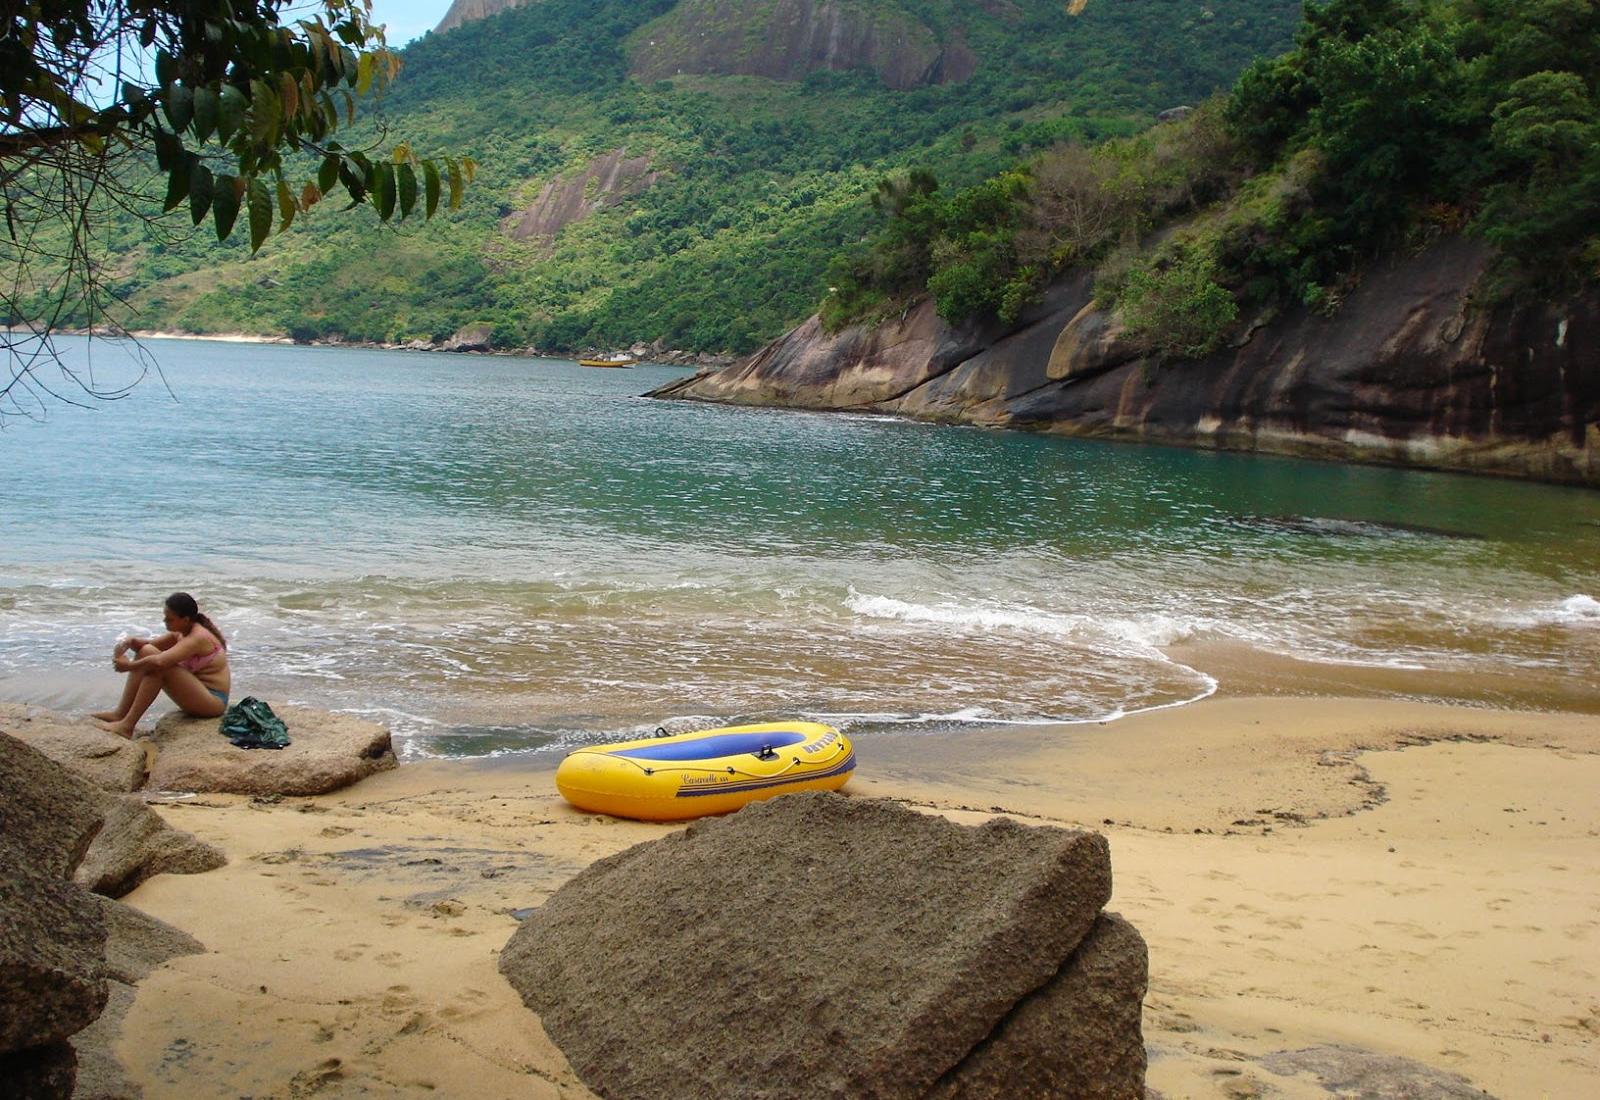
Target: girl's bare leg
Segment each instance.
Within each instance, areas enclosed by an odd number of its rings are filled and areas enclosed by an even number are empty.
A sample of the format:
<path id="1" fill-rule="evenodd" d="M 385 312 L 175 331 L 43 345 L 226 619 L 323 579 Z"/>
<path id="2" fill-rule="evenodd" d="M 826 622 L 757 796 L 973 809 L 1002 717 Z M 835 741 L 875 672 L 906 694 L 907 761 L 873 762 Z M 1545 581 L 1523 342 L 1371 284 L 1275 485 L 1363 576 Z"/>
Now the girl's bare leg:
<path id="1" fill-rule="evenodd" d="M 130 682 L 136 679 L 133 698 L 122 716 L 103 725 L 107 731 L 131 740 L 136 725 L 161 690 L 165 674 L 160 670 L 154 670 L 144 673 L 129 673 Z"/>
<path id="2" fill-rule="evenodd" d="M 110 723 L 118 722 L 128 713 L 137 692 L 139 683 L 144 674 L 139 672 L 125 674 L 125 683 L 121 698 L 113 710 L 92 713 L 91 717 L 99 722 Z M 145 645 L 133 657 L 138 658 L 147 656 L 160 652 L 155 646 Z"/>
<path id="3" fill-rule="evenodd" d="M 153 670 L 143 675 L 136 689 L 130 706 L 121 718 L 108 723 L 102 728 L 130 739 L 138 722 L 162 689 L 186 713 L 195 717 L 207 718 L 220 716 L 225 710 L 223 703 L 189 670 L 177 667 L 163 670 Z"/>

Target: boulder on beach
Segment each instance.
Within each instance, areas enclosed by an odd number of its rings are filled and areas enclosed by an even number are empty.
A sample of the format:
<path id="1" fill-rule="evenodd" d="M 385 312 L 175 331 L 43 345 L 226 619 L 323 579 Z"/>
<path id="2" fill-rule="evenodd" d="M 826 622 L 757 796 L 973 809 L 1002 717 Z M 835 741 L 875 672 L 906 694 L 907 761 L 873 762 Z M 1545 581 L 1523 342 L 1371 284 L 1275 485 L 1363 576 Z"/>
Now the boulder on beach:
<path id="1" fill-rule="evenodd" d="M 102 826 L 97 792 L 88 783 L 42 753 L 18 739 L 0 731 L 0 842 L 11 846 L 36 872 L 58 880 L 69 879 Z"/>
<path id="2" fill-rule="evenodd" d="M 1146 966 L 1143 941 L 1126 922 L 1100 913 L 1112 890 L 1105 838 L 1088 832 L 1027 827 L 1001 817 L 971 828 L 882 801 L 806 792 L 775 798 L 600 860 L 568 882 L 524 921 L 501 954 L 501 969 L 589 1087 L 612 1100 L 680 1095 L 704 1098 L 903 1097 L 991 1098 L 1058 1095 L 1092 1098 L 1142 1098 L 1145 1065 L 1140 1019 Z"/>
<path id="3" fill-rule="evenodd" d="M 0 1096 L 67 1097 L 76 1074 L 76 1057 L 66 1039 L 98 1017 L 108 997 L 104 955 L 107 928 L 96 898 L 68 880 L 99 828 L 94 789 L 60 765 L 10 735 L 0 734 Z"/>
<path id="4" fill-rule="evenodd" d="M 222 850 L 168 824 L 137 795 L 103 795 L 99 804 L 105 822 L 74 875 L 75 880 L 97 894 L 115 898 L 123 896 L 154 875 L 164 873 L 186 874 L 201 873 L 223 866 L 227 861 Z"/>
<path id="5" fill-rule="evenodd" d="M 186 841 L 220 855 L 184 834 L 143 820 L 156 815 L 131 796 L 111 794 L 17 739 L 0 732 L 0 1096 L 26 1098 L 138 1096 L 112 1052 L 123 1015 L 134 999 L 132 985 L 169 957 L 204 950 L 192 937 L 136 910 L 94 894 L 71 880 L 87 850 L 92 861 L 102 806 L 113 811 L 112 848 L 140 854 L 126 857 L 127 875 L 167 860 L 169 871 Z M 139 844 L 118 835 L 141 837 Z"/>
<path id="6" fill-rule="evenodd" d="M 133 791 L 143 786 L 146 772 L 146 754 L 142 746 L 103 730 L 84 720 L 77 720 L 41 708 L 0 702 L 0 730 L 17 738 L 105 790 L 120 792 Z"/>
<path id="7" fill-rule="evenodd" d="M 219 733 L 219 720 L 194 718 L 180 712 L 169 714 L 158 723 L 151 738 L 156 747 L 156 758 L 149 775 L 148 787 L 158 790 L 304 796 L 321 794 L 346 787 L 369 775 L 397 766 L 387 728 L 350 715 L 273 703 L 273 709 L 287 724 L 291 744 L 282 750 L 237 748 Z"/>
<path id="8" fill-rule="evenodd" d="M 91 1023 L 100 1013 L 108 996 L 104 958 L 107 929 L 96 899 L 82 888 L 29 864 L 28 852 L 0 837 L 0 1054 L 59 1043 Z"/>

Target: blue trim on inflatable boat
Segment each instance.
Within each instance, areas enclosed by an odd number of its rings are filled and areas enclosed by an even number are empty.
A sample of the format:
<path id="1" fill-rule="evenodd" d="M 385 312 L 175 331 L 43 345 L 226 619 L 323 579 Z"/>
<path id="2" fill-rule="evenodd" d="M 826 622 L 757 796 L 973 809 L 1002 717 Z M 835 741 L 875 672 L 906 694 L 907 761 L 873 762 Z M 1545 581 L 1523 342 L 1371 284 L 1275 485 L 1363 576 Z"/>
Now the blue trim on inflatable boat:
<path id="1" fill-rule="evenodd" d="M 681 762 L 695 760 L 703 760 L 757 753 L 765 749 L 783 749 L 808 740 L 809 735 L 794 731 L 773 731 L 723 734 L 682 740 L 667 740 L 662 743 L 616 750 L 607 754 L 634 759 Z"/>
<path id="2" fill-rule="evenodd" d="M 792 774 L 775 778 L 723 784 L 680 788 L 675 795 L 679 798 L 721 795 L 751 791 L 812 781 L 837 775 L 855 769 L 856 763 L 853 751 L 838 765 L 825 771 L 801 774 Z"/>

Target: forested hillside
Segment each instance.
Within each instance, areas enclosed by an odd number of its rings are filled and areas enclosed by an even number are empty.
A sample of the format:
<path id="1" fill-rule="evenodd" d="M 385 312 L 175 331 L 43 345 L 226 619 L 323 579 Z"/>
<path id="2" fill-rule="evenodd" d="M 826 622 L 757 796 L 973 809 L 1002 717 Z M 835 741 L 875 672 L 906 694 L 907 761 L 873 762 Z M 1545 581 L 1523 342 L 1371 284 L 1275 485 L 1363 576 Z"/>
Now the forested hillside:
<path id="1" fill-rule="evenodd" d="M 1011 321 L 1058 275 L 1072 268 L 1095 267 L 1095 299 L 1144 348 L 1168 359 L 1200 358 L 1287 308 L 1308 307 L 1331 316 L 1362 280 L 1371 262 L 1452 235 L 1476 236 L 1496 252 L 1478 295 L 1484 304 L 1519 297 L 1551 301 L 1600 282 L 1600 8 L 1588 0 L 1328 0 L 1309 6 L 1292 51 L 1253 63 L 1232 91 L 1179 122 L 1091 149 L 1066 145 L 1026 160 L 968 189 L 950 190 L 920 171 L 884 183 L 877 197 L 882 223 L 871 239 L 836 261 L 821 315 L 832 329 L 929 293 L 946 321 Z"/>
<path id="2" fill-rule="evenodd" d="M 174 219 L 159 237 L 127 217 L 107 225 L 117 289 L 135 308 L 128 327 L 269 333 L 386 342 L 442 339 L 469 322 L 489 322 L 497 346 L 568 350 L 648 342 L 686 350 L 747 352 L 806 316 L 826 294 L 828 263 L 879 224 L 869 199 L 883 178 L 922 168 L 948 194 L 982 181 L 1039 149 L 1142 132 L 1163 109 L 1199 102 L 1231 83 L 1251 60 L 1287 48 L 1300 11 L 1297 0 L 1124 0 L 1064 5 L 1057 0 L 854 0 L 826 5 L 788 0 L 543 0 L 422 39 L 404 52 L 405 67 L 371 124 L 405 136 L 420 154 L 447 148 L 482 164 L 462 210 L 426 226 L 380 227 L 365 213 L 310 212 L 251 257 L 242 242 L 222 244 Z"/>

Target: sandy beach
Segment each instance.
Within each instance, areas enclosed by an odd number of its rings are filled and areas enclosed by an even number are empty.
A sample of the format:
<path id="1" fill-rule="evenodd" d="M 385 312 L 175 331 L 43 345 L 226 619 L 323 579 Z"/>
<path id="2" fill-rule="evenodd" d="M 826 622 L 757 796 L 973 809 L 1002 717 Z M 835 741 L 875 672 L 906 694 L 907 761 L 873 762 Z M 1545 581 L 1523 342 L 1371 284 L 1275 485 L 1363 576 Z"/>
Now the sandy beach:
<path id="1" fill-rule="evenodd" d="M 1005 812 L 1025 822 L 1098 828 L 1110 839 L 1116 883 L 1111 909 L 1129 917 L 1150 944 L 1151 982 L 1144 1015 L 1152 1087 L 1167 1097 L 1328 1096 L 1311 1076 L 1274 1073 L 1260 1059 L 1274 1052 L 1337 1044 L 1458 1074 L 1499 1098 L 1589 1096 L 1600 1071 L 1600 717 L 1356 698 L 1230 696 L 1099 725 L 876 737 L 858 744 L 861 766 L 847 793 L 890 799 L 966 822 Z M 671 829 L 577 813 L 558 799 L 549 770 L 513 761 L 412 763 L 330 796 L 263 801 L 215 795 L 181 798 L 160 807 L 168 821 L 226 849 L 230 865 L 200 876 L 157 876 L 124 900 L 197 936 L 211 952 L 172 961 L 142 983 L 117 1052 L 149 1096 L 465 1095 L 574 1098 L 590 1095 L 495 968 L 521 908 L 535 906 L 590 861 Z"/>

